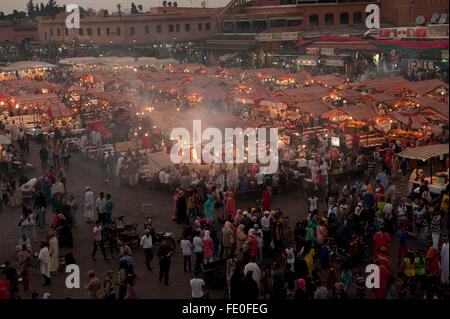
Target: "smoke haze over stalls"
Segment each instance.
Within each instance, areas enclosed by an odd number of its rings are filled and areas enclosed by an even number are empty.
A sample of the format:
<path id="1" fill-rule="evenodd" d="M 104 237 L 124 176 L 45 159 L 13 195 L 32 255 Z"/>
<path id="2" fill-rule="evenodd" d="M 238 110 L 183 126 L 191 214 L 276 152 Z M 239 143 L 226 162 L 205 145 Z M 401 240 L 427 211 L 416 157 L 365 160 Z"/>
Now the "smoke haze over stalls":
<path id="1" fill-rule="evenodd" d="M 58 5 L 74 3 L 84 8 L 88 8 L 90 7 L 96 10 L 102 9 L 106 9 L 111 13 L 117 11 L 116 5 L 120 3 L 122 8 L 121 11 L 129 10 L 133 1 L 136 5 L 142 4 L 144 8 L 144 11 L 148 11 L 150 7 L 162 6 L 162 0 L 88 0 L 55 0 Z M 231 0 L 166 0 L 168 1 L 177 2 L 179 7 L 201 7 L 201 2 L 204 1 L 207 3 L 207 7 L 215 8 L 216 7 L 224 7 Z M 26 5 L 29 0 L 0 0 L 0 10 L 6 14 L 12 13 L 13 9 L 20 11 L 26 11 Z M 34 4 L 38 3 L 38 4 L 42 3 L 46 4 L 49 0 L 33 0 Z"/>

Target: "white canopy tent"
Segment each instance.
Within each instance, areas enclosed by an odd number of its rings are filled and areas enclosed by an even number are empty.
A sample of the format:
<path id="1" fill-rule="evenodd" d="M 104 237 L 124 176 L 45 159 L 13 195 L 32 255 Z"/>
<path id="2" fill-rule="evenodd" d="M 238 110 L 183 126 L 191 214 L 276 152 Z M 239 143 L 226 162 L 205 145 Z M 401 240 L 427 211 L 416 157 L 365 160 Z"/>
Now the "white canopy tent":
<path id="1" fill-rule="evenodd" d="M 404 158 L 420 160 L 425 161 L 431 158 L 436 157 L 447 154 L 449 154 L 449 144 L 434 144 L 436 145 L 431 145 L 409 149 L 399 153 L 397 155 Z"/>

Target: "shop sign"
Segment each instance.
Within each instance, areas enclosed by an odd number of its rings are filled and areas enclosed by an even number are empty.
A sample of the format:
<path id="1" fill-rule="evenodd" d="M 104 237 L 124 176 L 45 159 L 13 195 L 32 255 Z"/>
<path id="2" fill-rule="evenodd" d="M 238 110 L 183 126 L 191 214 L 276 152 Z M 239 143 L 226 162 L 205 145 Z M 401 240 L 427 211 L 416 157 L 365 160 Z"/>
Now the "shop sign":
<path id="1" fill-rule="evenodd" d="M 320 51 L 321 55 L 325 55 L 329 56 L 331 55 L 335 55 L 334 50 L 334 48 L 321 48 Z"/>
<path id="2" fill-rule="evenodd" d="M 306 54 L 316 55 L 320 55 L 320 50 L 319 48 L 315 48 L 310 47 L 306 48 Z"/>
<path id="3" fill-rule="evenodd" d="M 325 65 L 328 66 L 333 66 L 340 67 L 344 66 L 344 60 L 337 59 L 331 60 L 327 60 L 329 59 L 325 60 L 323 61 L 325 61 Z"/>
<path id="4" fill-rule="evenodd" d="M 282 41 L 285 41 L 298 40 L 298 32 L 283 32 L 281 36 L 282 36 Z"/>
<path id="5" fill-rule="evenodd" d="M 272 41 L 272 33 L 260 33 L 259 35 L 258 33 L 257 40 L 260 41 Z"/>
<path id="6" fill-rule="evenodd" d="M 409 27 L 387 28 L 380 28 L 378 31 L 378 35 L 379 39 L 393 39 L 416 38 L 448 38 L 449 34 L 448 29 L 448 25 L 431 25 L 424 27 Z"/>
<path id="7" fill-rule="evenodd" d="M 441 54 L 442 59 L 449 59 L 449 50 L 443 50 L 442 49 Z"/>

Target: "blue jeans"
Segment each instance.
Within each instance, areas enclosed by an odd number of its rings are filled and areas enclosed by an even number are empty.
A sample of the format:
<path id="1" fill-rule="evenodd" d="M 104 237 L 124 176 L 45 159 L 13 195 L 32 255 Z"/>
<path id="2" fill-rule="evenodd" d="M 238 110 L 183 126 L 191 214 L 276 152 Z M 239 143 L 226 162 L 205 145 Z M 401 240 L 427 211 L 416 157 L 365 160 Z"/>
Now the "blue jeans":
<path id="1" fill-rule="evenodd" d="M 258 248 L 257 262 L 260 262 L 258 263 L 262 262 L 263 252 L 263 248 L 261 247 Z"/>
<path id="2" fill-rule="evenodd" d="M 29 237 L 29 225 L 24 225 L 22 226 L 21 224 L 20 229 L 20 234 L 21 236 L 24 232 L 25 234 L 28 239 Z"/>
<path id="3" fill-rule="evenodd" d="M 106 225 L 110 225 L 111 223 L 111 215 L 113 214 L 106 213 Z"/>

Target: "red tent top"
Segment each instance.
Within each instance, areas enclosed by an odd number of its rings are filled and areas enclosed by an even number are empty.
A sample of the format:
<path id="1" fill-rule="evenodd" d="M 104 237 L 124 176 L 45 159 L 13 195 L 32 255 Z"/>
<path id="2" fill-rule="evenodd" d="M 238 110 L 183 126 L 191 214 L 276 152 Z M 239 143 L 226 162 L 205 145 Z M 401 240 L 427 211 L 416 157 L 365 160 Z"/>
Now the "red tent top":
<path id="1" fill-rule="evenodd" d="M 370 41 L 370 43 L 380 45 L 396 46 L 408 48 L 413 49 L 448 49 L 449 45 L 448 41 L 413 41 L 393 40 L 378 40 L 374 41 Z"/>

